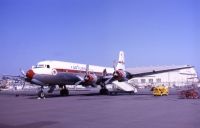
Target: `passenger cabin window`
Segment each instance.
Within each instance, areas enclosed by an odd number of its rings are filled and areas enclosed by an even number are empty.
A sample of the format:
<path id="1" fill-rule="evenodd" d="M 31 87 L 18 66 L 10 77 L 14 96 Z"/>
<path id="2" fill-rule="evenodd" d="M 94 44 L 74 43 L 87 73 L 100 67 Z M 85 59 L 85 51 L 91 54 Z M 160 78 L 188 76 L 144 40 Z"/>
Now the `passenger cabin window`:
<path id="1" fill-rule="evenodd" d="M 146 83 L 146 80 L 145 79 L 141 79 L 141 83 Z"/>
<path id="2" fill-rule="evenodd" d="M 50 68 L 50 65 L 47 65 L 47 68 Z"/>
<path id="3" fill-rule="evenodd" d="M 153 83 L 153 79 L 149 79 L 149 83 Z"/>
<path id="4" fill-rule="evenodd" d="M 161 83 L 161 79 L 159 78 L 157 78 L 156 81 L 157 83 Z"/>
<path id="5" fill-rule="evenodd" d="M 133 79 L 132 82 L 136 83 L 140 83 L 138 81 L 138 79 Z"/>

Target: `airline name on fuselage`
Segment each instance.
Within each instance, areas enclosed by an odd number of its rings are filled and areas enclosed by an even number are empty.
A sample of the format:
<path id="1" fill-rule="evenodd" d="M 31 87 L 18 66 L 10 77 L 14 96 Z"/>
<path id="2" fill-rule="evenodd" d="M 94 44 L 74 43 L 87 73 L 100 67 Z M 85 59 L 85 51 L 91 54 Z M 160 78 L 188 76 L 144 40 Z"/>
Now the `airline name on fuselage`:
<path id="1" fill-rule="evenodd" d="M 73 65 L 72 64 L 71 69 L 84 71 L 86 70 L 86 67 L 81 66 L 77 65 Z"/>

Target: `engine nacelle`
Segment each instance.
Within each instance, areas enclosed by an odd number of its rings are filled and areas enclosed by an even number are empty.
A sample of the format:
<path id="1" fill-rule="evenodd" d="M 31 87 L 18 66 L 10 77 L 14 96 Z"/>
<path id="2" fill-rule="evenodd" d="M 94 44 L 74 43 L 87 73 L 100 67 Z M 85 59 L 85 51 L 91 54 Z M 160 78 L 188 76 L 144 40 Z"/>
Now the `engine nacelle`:
<path id="1" fill-rule="evenodd" d="M 126 72 L 125 72 L 122 70 L 116 70 L 115 72 L 114 70 L 113 77 L 114 79 L 119 80 L 120 80 L 126 77 Z"/>
<path id="2" fill-rule="evenodd" d="M 31 80 L 35 74 L 32 69 L 29 69 L 26 73 L 26 77 Z"/>
<path id="3" fill-rule="evenodd" d="M 84 80 L 86 84 L 92 84 L 97 82 L 97 76 L 94 74 L 87 74 L 89 75 L 85 75 Z"/>

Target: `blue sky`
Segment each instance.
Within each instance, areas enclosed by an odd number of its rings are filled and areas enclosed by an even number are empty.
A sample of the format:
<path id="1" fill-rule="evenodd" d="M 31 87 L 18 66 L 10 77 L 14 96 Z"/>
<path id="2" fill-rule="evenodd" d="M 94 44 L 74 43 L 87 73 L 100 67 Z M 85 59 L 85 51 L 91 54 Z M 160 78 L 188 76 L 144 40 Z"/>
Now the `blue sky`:
<path id="1" fill-rule="evenodd" d="M 82 63 L 106 66 L 112 66 L 113 59 L 117 59 L 119 50 L 123 50 L 125 53 L 127 67 L 134 67 L 158 65 L 182 65 L 187 64 L 195 66 L 199 73 L 200 69 L 200 63 L 198 53 L 200 46 L 200 2 L 197 0 L 0 0 L 0 56 L 1 60 L 0 67 L 0 74 L 6 74 L 19 75 L 19 68 L 27 69 L 39 61 L 47 59 L 60 60 Z"/>

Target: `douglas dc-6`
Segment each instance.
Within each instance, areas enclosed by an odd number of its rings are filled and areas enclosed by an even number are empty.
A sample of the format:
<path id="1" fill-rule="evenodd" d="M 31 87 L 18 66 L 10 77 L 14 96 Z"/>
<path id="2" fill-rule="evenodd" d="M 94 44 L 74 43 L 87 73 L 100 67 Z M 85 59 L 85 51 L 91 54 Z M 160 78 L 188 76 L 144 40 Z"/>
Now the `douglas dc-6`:
<path id="1" fill-rule="evenodd" d="M 50 88 L 48 92 L 52 93 L 57 85 L 58 85 L 60 89 L 60 95 L 65 96 L 69 95 L 69 91 L 66 85 L 81 85 L 86 87 L 90 86 L 95 87 L 98 85 L 101 85 L 100 94 L 108 94 L 109 90 L 107 89 L 106 85 L 115 83 L 116 85 L 120 86 L 123 91 L 131 92 L 135 92 L 137 90 L 136 89 L 127 83 L 127 80 L 131 78 L 131 74 L 126 71 L 125 70 L 125 65 L 124 52 L 120 50 L 119 54 L 119 58 L 117 63 L 113 68 L 111 67 L 106 67 L 98 66 L 83 64 L 67 62 L 51 60 L 43 61 L 39 62 L 36 66 L 34 66 L 26 72 L 26 73 L 22 71 L 26 81 L 37 85 L 41 86 L 41 90 L 38 92 L 38 96 L 42 98 L 44 98 L 44 94 L 43 87 L 45 86 L 49 86 Z"/>

